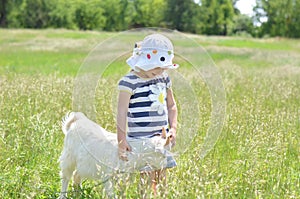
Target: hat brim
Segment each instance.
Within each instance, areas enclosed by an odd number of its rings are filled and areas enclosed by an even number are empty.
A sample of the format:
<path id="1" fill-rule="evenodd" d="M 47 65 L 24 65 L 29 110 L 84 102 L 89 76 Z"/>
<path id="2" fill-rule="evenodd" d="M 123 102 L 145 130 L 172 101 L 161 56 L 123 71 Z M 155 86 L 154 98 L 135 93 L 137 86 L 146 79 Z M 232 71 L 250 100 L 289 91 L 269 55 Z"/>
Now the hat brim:
<path id="1" fill-rule="evenodd" d="M 158 67 L 166 69 L 176 69 L 180 66 L 177 64 L 175 64 L 170 61 L 166 63 L 164 64 L 166 65 L 162 65 L 162 63 L 158 61 L 153 61 L 149 63 L 147 63 L 147 61 L 145 58 L 136 56 L 132 56 L 126 60 L 127 64 L 134 70 L 137 70 L 138 72 L 137 66 L 140 70 L 141 69 L 145 71 L 148 71 Z"/>
<path id="2" fill-rule="evenodd" d="M 177 64 L 171 64 L 173 65 L 164 66 L 160 68 L 171 69 L 176 69 L 180 66 Z"/>
<path id="3" fill-rule="evenodd" d="M 138 64 L 136 59 L 132 57 L 131 57 L 126 61 L 127 63 L 133 70 L 138 71 L 140 70 L 138 69 L 141 69 L 145 71 L 148 71 L 153 69 L 156 68 L 170 69 L 177 69 L 179 66 L 179 64 L 172 64 L 163 66 L 155 65 L 157 64 L 153 65 L 152 64 L 150 65 L 142 65 Z"/>

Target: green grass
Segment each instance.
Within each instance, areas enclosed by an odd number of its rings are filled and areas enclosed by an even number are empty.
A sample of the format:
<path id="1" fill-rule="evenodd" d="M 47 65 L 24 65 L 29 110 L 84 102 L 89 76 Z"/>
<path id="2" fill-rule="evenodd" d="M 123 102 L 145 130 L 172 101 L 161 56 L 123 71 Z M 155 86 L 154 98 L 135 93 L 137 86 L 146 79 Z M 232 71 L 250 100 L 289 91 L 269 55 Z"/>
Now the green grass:
<path id="1" fill-rule="evenodd" d="M 1 51 L 0 58 L 0 74 L 10 73 L 35 74 L 44 74 L 46 75 L 54 73 L 61 75 L 76 75 L 77 71 L 87 55 L 98 43 L 106 39 L 113 34 L 107 33 L 85 32 L 61 30 L 42 30 L 37 32 L 33 30 L 27 30 L 23 31 L 13 30 L 9 31 L 2 29 L 0 32 L 1 37 L 0 38 Z"/>
<path id="2" fill-rule="evenodd" d="M 249 38 L 237 37 L 226 37 L 228 38 L 220 37 L 204 37 L 206 38 L 204 38 L 200 37 L 195 39 L 201 43 L 201 44 L 205 46 L 214 45 L 228 47 L 241 48 L 269 50 L 273 51 L 276 50 L 294 50 L 299 52 L 299 47 L 298 40 L 280 38 L 258 39 Z"/>
<path id="3" fill-rule="evenodd" d="M 263 39 L 192 36 L 195 40 L 205 47 L 216 64 L 220 72 L 226 92 L 226 120 L 220 138 L 211 152 L 201 160 L 199 157 L 204 136 L 210 124 L 211 98 L 205 82 L 195 74 L 192 67 L 185 67 L 184 62 L 180 59 L 181 68 L 177 70 L 189 81 L 198 100 L 200 120 L 197 130 L 192 127 L 188 130 L 197 131 L 197 135 L 185 153 L 177 157 L 178 167 L 169 171 L 168 180 L 169 198 L 300 198 L 300 137 L 300 41 L 284 39 Z M 60 120 L 67 112 L 72 110 L 72 96 L 74 79 L 84 59 L 97 44 L 115 33 L 69 31 L 65 30 L 2 30 L 0 32 L 0 188 L 0 198 L 57 198 L 60 190 L 60 183 L 58 159 L 62 149 L 64 136 L 61 131 Z M 121 57 L 105 70 L 96 90 L 97 122 L 108 130 L 115 131 L 115 102 L 117 81 L 128 69 L 124 64 L 126 57 Z M 84 181 L 80 198 L 101 198 L 102 190 L 98 182 Z M 133 177 L 133 184 L 127 184 L 125 192 L 128 198 L 137 198 L 137 179 Z M 185 129 L 180 128 L 178 133 L 190 133 Z M 182 112 L 183 104 L 177 104 Z M 185 118 L 180 118 L 181 125 Z M 131 34 L 128 39 L 135 38 Z M 179 92 L 174 96 L 180 96 Z"/>

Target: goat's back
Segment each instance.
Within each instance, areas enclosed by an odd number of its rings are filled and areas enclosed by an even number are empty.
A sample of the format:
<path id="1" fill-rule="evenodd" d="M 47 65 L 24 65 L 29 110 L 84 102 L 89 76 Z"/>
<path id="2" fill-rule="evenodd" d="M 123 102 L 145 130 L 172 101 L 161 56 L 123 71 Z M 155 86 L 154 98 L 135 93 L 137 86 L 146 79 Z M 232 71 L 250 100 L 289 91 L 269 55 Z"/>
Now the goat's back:
<path id="1" fill-rule="evenodd" d="M 117 151 L 117 138 L 115 134 L 108 132 L 100 126 L 94 122 L 90 120 L 85 116 L 81 113 L 71 113 L 65 119 L 63 123 L 63 130 L 65 134 L 65 141 L 64 150 L 61 159 L 68 158 L 74 162 L 77 172 L 81 177 L 90 178 L 101 178 L 106 177 L 107 174 L 111 173 L 113 169 L 117 168 L 119 163 Z"/>

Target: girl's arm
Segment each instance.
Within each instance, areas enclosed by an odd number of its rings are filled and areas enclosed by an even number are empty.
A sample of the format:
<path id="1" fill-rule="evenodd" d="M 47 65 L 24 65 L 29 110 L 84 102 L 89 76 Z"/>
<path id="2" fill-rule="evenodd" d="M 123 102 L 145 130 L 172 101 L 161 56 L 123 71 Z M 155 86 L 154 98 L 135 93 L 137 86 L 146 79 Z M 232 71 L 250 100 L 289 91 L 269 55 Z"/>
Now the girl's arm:
<path id="1" fill-rule="evenodd" d="M 117 119 L 117 131 L 118 147 L 119 151 L 118 149 L 120 159 L 126 161 L 128 160 L 126 154 L 127 151 L 131 151 L 131 148 L 129 144 L 127 143 L 126 138 L 126 132 L 127 116 L 128 108 L 131 95 L 130 93 L 124 91 L 120 91 L 119 94 L 118 100 Z"/>
<path id="2" fill-rule="evenodd" d="M 167 89 L 167 101 L 168 117 L 170 128 L 170 132 L 172 136 L 171 140 L 172 144 L 175 144 L 176 137 L 177 123 L 177 108 L 175 100 L 173 94 L 172 90 L 170 89 L 171 88 Z"/>

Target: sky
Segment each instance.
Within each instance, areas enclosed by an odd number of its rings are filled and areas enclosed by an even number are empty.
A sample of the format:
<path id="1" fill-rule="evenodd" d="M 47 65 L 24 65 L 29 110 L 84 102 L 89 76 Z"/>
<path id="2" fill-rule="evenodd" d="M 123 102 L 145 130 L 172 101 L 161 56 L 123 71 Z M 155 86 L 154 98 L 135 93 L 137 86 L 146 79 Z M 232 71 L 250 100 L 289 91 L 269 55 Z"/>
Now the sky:
<path id="1" fill-rule="evenodd" d="M 256 4 L 256 0 L 239 0 L 236 4 L 236 6 L 240 11 L 242 14 L 245 14 L 249 16 L 253 16 L 253 10 L 252 10 L 253 8 Z"/>

